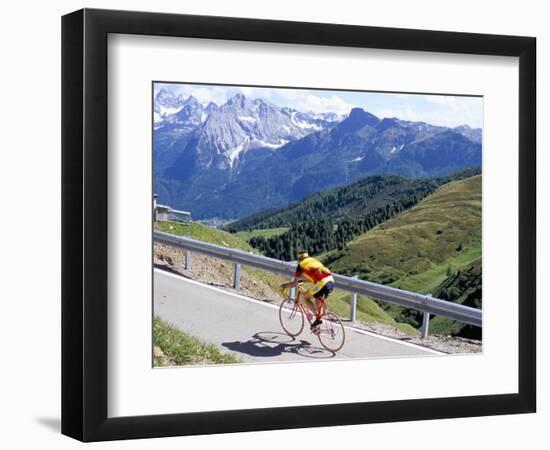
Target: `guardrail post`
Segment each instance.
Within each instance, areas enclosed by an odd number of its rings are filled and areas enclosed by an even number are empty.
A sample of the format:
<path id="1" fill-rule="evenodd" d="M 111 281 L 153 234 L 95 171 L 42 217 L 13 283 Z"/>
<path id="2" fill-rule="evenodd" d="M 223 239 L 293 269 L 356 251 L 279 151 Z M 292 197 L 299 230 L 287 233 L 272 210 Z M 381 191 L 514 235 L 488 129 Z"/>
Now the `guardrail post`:
<path id="1" fill-rule="evenodd" d="M 423 319 L 421 331 L 421 335 L 422 339 L 428 338 L 427 337 L 429 333 L 429 329 L 430 313 L 426 312 L 423 312 Z M 429 300 L 432 298 L 431 294 L 427 294 L 426 298 Z"/>
<path id="2" fill-rule="evenodd" d="M 352 295 L 350 309 L 350 321 L 355 321 L 356 319 L 357 298 L 357 293 L 353 293 Z M 352 277 L 356 279 L 359 277 L 356 275 Z"/>
<path id="3" fill-rule="evenodd" d="M 192 269 L 192 252 L 188 250 L 186 251 L 185 262 L 185 266 L 186 270 L 191 271 Z"/>
<path id="4" fill-rule="evenodd" d="M 425 339 L 428 335 L 429 331 L 429 327 L 430 313 L 424 311 L 423 316 L 423 320 L 422 324 L 421 335 L 422 339 Z"/>
<path id="5" fill-rule="evenodd" d="M 234 280 L 233 287 L 238 290 L 240 290 L 240 277 L 241 267 L 240 263 L 235 263 L 234 266 Z"/>

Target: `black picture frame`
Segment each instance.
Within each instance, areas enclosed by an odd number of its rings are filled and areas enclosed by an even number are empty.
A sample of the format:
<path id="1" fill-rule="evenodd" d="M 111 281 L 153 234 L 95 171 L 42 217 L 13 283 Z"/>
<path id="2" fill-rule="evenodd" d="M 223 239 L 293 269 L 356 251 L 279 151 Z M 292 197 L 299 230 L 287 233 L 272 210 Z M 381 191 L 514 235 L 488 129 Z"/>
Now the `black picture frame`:
<path id="1" fill-rule="evenodd" d="M 536 412 L 536 66 L 536 38 L 526 37 L 264 20 L 86 9 L 62 17 L 62 433 L 83 441 L 92 441 L 342 425 Z M 107 295 L 108 248 L 107 213 L 107 38 L 110 33 L 284 43 L 488 55 L 514 56 L 519 58 L 519 290 L 518 294 L 519 364 L 519 393 L 495 395 L 306 406 L 108 418 Z"/>

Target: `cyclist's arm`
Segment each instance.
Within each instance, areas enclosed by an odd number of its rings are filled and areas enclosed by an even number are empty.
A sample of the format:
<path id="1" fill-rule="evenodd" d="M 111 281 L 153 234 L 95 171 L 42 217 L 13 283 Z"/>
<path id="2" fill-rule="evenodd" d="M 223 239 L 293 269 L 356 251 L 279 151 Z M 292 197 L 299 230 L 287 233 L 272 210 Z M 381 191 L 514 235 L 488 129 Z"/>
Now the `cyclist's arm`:
<path id="1" fill-rule="evenodd" d="M 284 283 L 282 286 L 286 288 L 291 287 L 295 287 L 298 285 L 299 281 L 303 279 L 303 275 L 302 268 L 298 265 L 297 270 L 296 268 L 295 274 L 293 280 L 287 283 Z"/>
<path id="2" fill-rule="evenodd" d="M 298 282 L 304 278 L 303 275 L 303 270 L 299 263 L 296 269 L 293 281 L 292 281 L 295 287 L 298 283 Z"/>

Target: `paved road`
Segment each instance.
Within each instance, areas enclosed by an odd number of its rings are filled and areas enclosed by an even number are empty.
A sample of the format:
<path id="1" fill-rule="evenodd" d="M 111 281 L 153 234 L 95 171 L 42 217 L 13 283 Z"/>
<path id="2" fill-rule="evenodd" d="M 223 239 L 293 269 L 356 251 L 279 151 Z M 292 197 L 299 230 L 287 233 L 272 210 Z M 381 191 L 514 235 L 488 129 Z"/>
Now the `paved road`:
<path id="1" fill-rule="evenodd" d="M 266 362 L 339 358 L 362 358 L 424 355 L 433 355 L 438 353 L 431 350 L 359 331 L 352 328 L 346 328 L 346 342 L 343 348 L 335 355 L 321 347 L 316 336 L 306 328 L 297 338 L 291 338 L 282 331 L 278 318 L 277 306 L 237 295 L 201 284 L 157 269 L 154 275 L 154 314 L 203 341 L 215 344 L 224 352 L 232 352 L 244 362 Z"/>

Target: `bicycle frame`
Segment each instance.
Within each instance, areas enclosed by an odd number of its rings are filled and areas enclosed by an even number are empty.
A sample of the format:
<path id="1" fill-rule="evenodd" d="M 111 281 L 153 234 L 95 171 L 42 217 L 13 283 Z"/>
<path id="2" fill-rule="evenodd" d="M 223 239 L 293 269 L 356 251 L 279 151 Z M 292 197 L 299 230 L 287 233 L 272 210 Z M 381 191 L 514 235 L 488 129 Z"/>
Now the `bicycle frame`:
<path id="1" fill-rule="evenodd" d="M 298 285 L 296 296 L 294 300 L 294 308 L 300 308 L 310 325 L 314 322 L 308 316 L 306 311 L 310 311 L 304 304 L 301 296 L 307 292 L 307 289 L 305 289 L 300 285 Z M 319 304 L 318 308 L 315 303 L 316 309 L 315 318 L 321 318 L 328 312 L 324 298 L 318 298 Z M 295 314 L 295 309 L 293 309 L 293 314 Z"/>
<path id="2" fill-rule="evenodd" d="M 317 298 L 315 303 L 316 311 L 315 315 L 305 306 L 302 297 L 308 291 L 299 283 L 296 296 L 293 300 L 287 290 L 285 293 L 286 300 L 282 302 L 279 308 L 279 319 L 283 328 L 287 334 L 293 337 L 297 336 L 303 331 L 304 323 L 304 317 L 310 325 L 311 332 L 316 335 L 323 347 L 331 352 L 335 352 L 341 349 L 345 341 L 345 331 L 340 319 L 329 311 L 326 302 L 326 298 Z M 311 326 L 316 318 L 321 319 L 321 323 L 312 329 Z M 335 338 L 341 331 L 341 338 Z M 290 324 L 287 320 L 295 324 L 293 328 Z M 293 320 L 299 316 L 298 321 Z M 329 342 L 325 339 L 333 339 Z M 313 317 L 308 317 L 308 314 Z"/>

